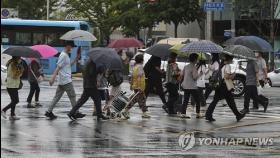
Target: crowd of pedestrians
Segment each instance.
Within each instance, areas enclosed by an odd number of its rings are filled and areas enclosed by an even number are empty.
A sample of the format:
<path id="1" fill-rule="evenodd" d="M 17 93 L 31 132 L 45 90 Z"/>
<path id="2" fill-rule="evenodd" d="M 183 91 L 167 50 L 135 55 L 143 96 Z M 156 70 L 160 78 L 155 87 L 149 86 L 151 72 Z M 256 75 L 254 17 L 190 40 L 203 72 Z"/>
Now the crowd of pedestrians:
<path id="1" fill-rule="evenodd" d="M 249 108 L 250 99 L 253 99 L 253 109 L 258 109 L 258 103 L 264 107 L 264 112 L 266 112 L 268 104 L 268 99 L 264 96 L 258 94 L 257 87 L 262 86 L 267 82 L 267 69 L 266 64 L 260 53 L 256 54 L 257 60 L 249 60 L 246 69 L 240 68 L 246 71 L 246 81 L 244 105 L 244 110 L 238 111 L 232 92 L 234 89 L 233 81 L 235 74 L 231 69 L 231 65 L 234 56 L 226 55 L 221 57 L 217 54 L 212 54 L 212 62 L 207 66 L 206 59 L 202 58 L 199 54 L 193 53 L 188 56 L 190 62 L 181 71 L 176 62 L 177 54 L 171 53 L 169 57 L 166 72 L 161 69 L 161 57 L 152 56 L 147 63 L 143 66 L 143 54 L 136 55 L 134 64 L 131 73 L 131 78 L 130 82 L 133 93 L 129 98 L 129 100 L 121 112 L 121 117 L 129 120 L 129 111 L 137 102 L 141 110 L 143 118 L 151 118 L 146 103 L 148 97 L 151 92 L 156 92 L 162 101 L 162 109 L 171 116 L 177 115 L 182 118 L 187 119 L 191 118 L 186 111 L 191 97 L 195 106 L 197 119 L 204 118 L 209 121 L 215 121 L 213 114 L 217 104 L 220 100 L 224 100 L 235 116 L 238 122 L 250 111 Z M 54 96 L 48 107 L 45 116 L 50 119 L 58 118 L 53 112 L 55 107 L 65 92 L 66 92 L 72 106 L 71 110 L 67 115 L 72 120 L 85 117 L 85 114 L 80 113 L 79 110 L 86 101 L 90 98 L 94 101 L 94 110 L 93 115 L 96 115 L 98 120 L 108 120 L 111 116 L 111 105 L 122 90 L 121 85 L 123 80 L 119 71 L 109 70 L 103 65 L 98 65 L 90 59 L 87 61 L 82 72 L 83 78 L 83 91 L 81 96 L 76 103 L 76 93 L 72 80 L 71 65 L 75 63 L 79 60 L 79 56 L 73 61 L 71 61 L 69 55 L 73 46 L 73 42 L 67 42 L 63 51 L 59 55 L 56 68 L 49 82 L 51 87 L 57 78 L 58 85 Z M 18 90 L 22 88 L 21 76 L 24 70 L 22 66 L 20 57 L 13 57 L 7 64 L 7 90 L 12 102 L 2 109 L 1 113 L 2 117 L 7 118 L 6 111 L 11 110 L 10 120 L 16 120 L 20 119 L 15 114 L 15 109 L 16 105 L 19 101 Z M 39 84 L 43 77 L 41 66 L 37 60 L 33 58 L 28 67 L 28 80 L 30 84 L 30 91 L 27 100 L 27 108 L 33 108 L 37 106 L 42 106 L 39 101 L 40 89 Z M 215 92 L 214 97 L 208 108 L 206 101 L 213 90 Z M 179 105 L 180 93 L 181 89 L 184 93 L 182 105 Z M 106 100 L 105 105 L 102 110 L 101 100 Z M 35 105 L 32 104 L 32 98 L 35 93 Z M 163 90 L 165 85 L 168 97 L 166 98 L 166 94 Z M 162 82 L 165 77 L 165 83 Z M 205 82 L 208 78 L 209 82 Z M 109 85 L 111 90 L 109 91 Z"/>

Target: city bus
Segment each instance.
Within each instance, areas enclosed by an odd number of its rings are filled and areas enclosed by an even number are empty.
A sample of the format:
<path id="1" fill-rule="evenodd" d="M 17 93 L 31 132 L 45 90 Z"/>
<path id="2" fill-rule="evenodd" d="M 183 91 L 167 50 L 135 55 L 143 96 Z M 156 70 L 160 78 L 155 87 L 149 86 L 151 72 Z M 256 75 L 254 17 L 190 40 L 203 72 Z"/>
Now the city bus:
<path id="1" fill-rule="evenodd" d="M 57 49 L 59 53 L 64 49 L 63 45 L 63 41 L 59 39 L 63 34 L 71 30 L 82 30 L 89 31 L 90 28 L 87 22 L 81 21 L 58 21 L 36 20 L 9 19 L 1 19 L 1 66 L 3 62 L 7 62 L 2 60 L 7 60 L 7 56 L 3 56 L 2 52 L 9 47 L 14 46 L 27 46 L 27 47 L 39 44 L 46 44 L 53 47 Z M 80 72 L 83 65 L 87 57 L 87 53 L 91 47 L 91 42 L 81 41 L 74 41 L 75 44 L 70 55 L 71 60 L 74 60 L 79 50 L 81 54 L 81 59 L 78 64 L 72 65 L 72 73 Z M 40 59 L 43 69 L 44 74 L 52 74 L 55 69 L 57 60 L 59 54 L 54 57 L 49 58 L 45 59 Z"/>

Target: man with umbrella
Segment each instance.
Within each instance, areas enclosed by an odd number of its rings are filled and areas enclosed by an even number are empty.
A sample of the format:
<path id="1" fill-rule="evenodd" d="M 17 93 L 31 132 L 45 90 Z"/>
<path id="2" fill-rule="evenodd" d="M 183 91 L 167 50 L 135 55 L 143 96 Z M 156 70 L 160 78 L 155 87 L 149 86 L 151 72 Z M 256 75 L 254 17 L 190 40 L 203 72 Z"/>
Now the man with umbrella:
<path id="1" fill-rule="evenodd" d="M 92 60 L 90 57 L 85 65 L 85 67 L 83 73 L 83 87 L 84 89 L 80 99 L 77 102 L 77 103 L 71 110 L 67 115 L 71 120 L 75 120 L 78 118 L 76 114 L 75 116 L 76 111 L 91 97 L 94 102 L 96 110 L 97 115 L 97 119 L 100 120 L 100 119 L 107 120 L 108 118 L 103 115 L 101 109 L 101 100 L 100 95 L 97 88 L 97 70 L 96 65 Z"/>
<path id="2" fill-rule="evenodd" d="M 57 116 L 52 113 L 53 109 L 64 93 L 66 91 L 67 94 L 70 100 L 72 107 L 75 106 L 76 102 L 76 94 L 72 83 L 71 74 L 71 65 L 78 61 L 79 57 L 79 55 L 78 54 L 75 60 L 71 62 L 70 59 L 69 55 L 71 52 L 73 45 L 74 47 L 74 42 L 72 41 L 66 41 L 64 51 L 62 51 L 58 59 L 57 66 L 49 82 L 51 86 L 52 86 L 55 80 L 56 76 L 58 76 L 58 85 L 55 96 L 54 97 L 46 113 L 45 112 L 45 116 L 51 119 L 55 119 Z M 85 115 L 80 113 L 76 113 L 76 118 L 81 118 L 85 116 Z"/>

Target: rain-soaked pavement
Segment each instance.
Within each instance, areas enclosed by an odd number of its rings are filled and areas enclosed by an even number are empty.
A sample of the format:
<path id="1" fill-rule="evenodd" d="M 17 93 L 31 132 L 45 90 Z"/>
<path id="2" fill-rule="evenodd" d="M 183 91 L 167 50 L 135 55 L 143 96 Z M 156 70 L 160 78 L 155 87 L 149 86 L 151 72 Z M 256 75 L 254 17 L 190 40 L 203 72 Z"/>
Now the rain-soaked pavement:
<path id="1" fill-rule="evenodd" d="M 149 97 L 147 103 L 152 119 L 142 119 L 140 110 L 137 106 L 131 110 L 131 120 L 113 120 L 97 122 L 95 117 L 91 116 L 92 112 L 92 101 L 90 100 L 81 108 L 81 112 L 88 115 L 84 118 L 72 123 L 66 115 L 70 108 L 70 102 L 65 94 L 53 112 L 59 117 L 52 121 L 45 118 L 44 114 L 51 100 L 54 95 L 56 86 L 49 87 L 46 81 L 41 84 L 41 103 L 45 106 L 34 109 L 27 109 L 25 101 L 29 91 L 28 83 L 24 82 L 24 87 L 19 93 L 21 102 L 17 105 L 16 114 L 21 117 L 21 120 L 13 122 L 1 119 L 1 157 L 48 158 L 52 158 L 65 157 L 69 158 L 92 157 L 165 157 L 186 157 L 190 158 L 209 157 L 261 157 L 271 157 L 280 158 L 280 88 L 271 88 L 266 90 L 266 93 L 269 97 L 271 103 L 267 113 L 259 112 L 252 112 L 244 119 L 237 123 L 233 115 L 228 107 L 217 106 L 214 117 L 218 121 L 211 123 L 207 122 L 203 119 L 196 119 L 194 115 L 191 119 L 183 119 L 176 117 L 168 117 L 161 108 L 161 102 L 157 96 Z M 225 146 L 226 145 L 201 145 L 197 142 L 190 150 L 183 150 L 178 143 L 178 138 L 184 131 L 191 132 L 195 132 L 196 142 L 198 138 L 212 138 L 216 137 L 229 138 L 249 137 L 248 138 L 258 137 L 273 138 L 273 145 L 265 146 L 259 146 L 242 144 Z M 1 109 L 10 101 L 5 87 L 1 86 Z M 75 79 L 74 83 L 78 99 L 82 91 L 82 82 Z M 243 98 L 235 99 L 240 110 L 243 105 Z M 128 83 L 123 83 L 124 89 L 128 89 Z"/>

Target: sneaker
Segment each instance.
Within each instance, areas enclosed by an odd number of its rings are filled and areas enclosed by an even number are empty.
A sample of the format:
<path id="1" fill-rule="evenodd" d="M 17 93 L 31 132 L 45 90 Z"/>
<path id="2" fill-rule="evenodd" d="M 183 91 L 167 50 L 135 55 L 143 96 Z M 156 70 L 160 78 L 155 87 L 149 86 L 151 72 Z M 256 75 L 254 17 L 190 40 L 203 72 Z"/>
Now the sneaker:
<path id="1" fill-rule="evenodd" d="M 78 118 L 76 116 L 72 115 L 69 113 L 66 115 L 73 121 L 74 121 Z"/>
<path id="2" fill-rule="evenodd" d="M 246 114 L 247 113 L 241 113 L 240 115 L 236 117 L 238 123 L 242 118 L 244 118 Z"/>
<path id="3" fill-rule="evenodd" d="M 15 116 L 11 116 L 10 115 L 9 120 L 20 120 L 20 118 L 14 115 Z"/>
<path id="4" fill-rule="evenodd" d="M 27 106 L 27 108 L 37 108 L 34 106 L 30 103 L 28 103 Z"/>
<path id="5" fill-rule="evenodd" d="M 125 112 L 121 112 L 122 116 L 126 119 L 129 119 L 130 118 L 129 113 L 130 112 L 123 111 Z"/>
<path id="6" fill-rule="evenodd" d="M 5 113 L 2 109 L 1 114 L 1 116 L 5 119 L 7 119 L 6 111 Z"/>
<path id="7" fill-rule="evenodd" d="M 151 118 L 150 114 L 149 116 L 145 111 L 142 115 L 142 118 Z"/>
<path id="8" fill-rule="evenodd" d="M 194 110 L 195 109 L 191 106 L 190 105 L 187 109 L 188 112 L 192 113 Z"/>
<path id="9" fill-rule="evenodd" d="M 240 111 L 240 113 L 247 114 L 249 113 L 249 109 L 244 108 L 244 109 Z"/>
<path id="10" fill-rule="evenodd" d="M 196 118 L 203 118 L 203 115 L 199 113 L 197 113 L 196 116 Z"/>
<path id="11" fill-rule="evenodd" d="M 97 121 L 100 121 L 101 119 L 104 120 L 108 120 L 110 118 L 108 117 L 107 117 L 102 114 L 103 115 L 97 116 Z"/>
<path id="12" fill-rule="evenodd" d="M 36 102 L 35 105 L 37 107 L 42 107 L 43 105 L 38 102 Z"/>
<path id="13" fill-rule="evenodd" d="M 97 115 L 96 111 L 93 111 L 92 116 L 97 116 Z"/>
<path id="14" fill-rule="evenodd" d="M 181 114 L 180 117 L 183 118 L 190 119 L 190 116 L 188 116 L 185 114 Z"/>
<path id="15" fill-rule="evenodd" d="M 78 111 L 75 115 L 76 118 L 82 118 L 86 116 L 86 115 L 79 112 Z"/>
<path id="16" fill-rule="evenodd" d="M 206 117 L 206 120 L 210 122 L 212 122 L 217 121 L 212 117 Z"/>
<path id="17" fill-rule="evenodd" d="M 165 103 L 162 107 L 163 110 L 167 113 L 168 113 L 168 108 L 166 104 Z"/>
<path id="18" fill-rule="evenodd" d="M 45 116 L 52 120 L 52 119 L 56 119 L 58 117 L 51 112 L 48 112 L 48 110 L 45 114 Z"/>

